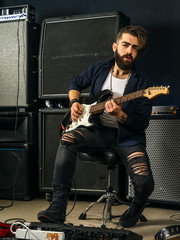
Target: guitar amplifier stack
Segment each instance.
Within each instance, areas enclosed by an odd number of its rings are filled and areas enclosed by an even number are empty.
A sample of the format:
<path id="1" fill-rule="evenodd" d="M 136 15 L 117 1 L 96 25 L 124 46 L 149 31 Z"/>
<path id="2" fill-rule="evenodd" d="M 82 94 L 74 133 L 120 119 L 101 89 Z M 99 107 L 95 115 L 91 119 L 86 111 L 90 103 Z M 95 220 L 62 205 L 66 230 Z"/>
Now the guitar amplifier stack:
<path id="1" fill-rule="evenodd" d="M 39 98 L 44 104 L 39 111 L 39 177 L 40 190 L 47 193 L 52 191 L 52 178 L 56 153 L 60 139 L 60 124 L 64 116 L 68 109 L 68 87 L 73 78 L 83 71 L 94 61 L 106 59 L 113 57 L 111 46 L 120 27 L 129 24 L 129 19 L 121 13 L 111 13 L 111 14 L 76 16 L 61 18 L 49 19 L 45 19 L 42 24 L 39 57 Z M 154 201 L 171 202 L 176 203 L 180 201 L 178 176 L 179 172 L 179 162 L 180 122 L 178 114 L 178 108 L 164 107 L 157 107 L 153 109 L 149 127 L 146 132 L 147 138 L 147 149 L 151 163 L 155 180 L 155 189 L 150 199 Z M 89 194 L 100 194 L 105 189 L 107 178 L 107 170 L 105 166 L 85 163 L 78 161 L 75 176 L 76 187 L 78 193 Z M 121 195 L 127 194 L 130 197 L 134 196 L 131 181 L 125 181 L 127 189 L 127 193 Z M 119 186 L 115 183 L 119 181 L 120 172 L 117 172 L 114 177 L 114 188 L 119 193 Z M 83 93 L 84 96 L 88 96 L 88 88 Z"/>
<path id="2" fill-rule="evenodd" d="M 180 140 L 180 113 L 179 106 L 155 106 L 153 108 L 149 126 L 146 131 L 147 147 L 147 152 L 149 156 L 153 174 L 155 183 L 155 188 L 148 201 L 170 204 L 180 204 L 180 184 L 179 180 L 180 160 L 179 161 L 180 154 L 180 150 L 179 146 Z M 127 194 L 129 198 L 132 198 L 134 195 L 133 187 L 130 179 L 128 177 L 127 190 Z"/>
<path id="3" fill-rule="evenodd" d="M 26 5 L 20 5 L 0 8 L 0 66 L 0 157 L 1 161 L 0 178 L 0 199 L 6 199 L 29 200 L 38 195 L 38 169 L 37 148 L 37 124 L 38 126 L 37 110 L 35 111 L 38 94 L 37 95 L 38 65 L 37 61 L 38 55 L 39 40 L 40 32 L 40 26 L 34 22 L 35 18 L 35 10 L 32 6 Z"/>

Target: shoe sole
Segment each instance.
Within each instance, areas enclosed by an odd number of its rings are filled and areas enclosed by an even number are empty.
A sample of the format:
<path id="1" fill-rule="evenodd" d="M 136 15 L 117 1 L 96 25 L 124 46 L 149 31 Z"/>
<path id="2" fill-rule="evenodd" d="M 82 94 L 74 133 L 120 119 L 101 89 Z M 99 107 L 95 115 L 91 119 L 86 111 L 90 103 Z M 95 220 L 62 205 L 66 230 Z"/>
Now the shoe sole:
<path id="1" fill-rule="evenodd" d="M 57 224 L 61 223 L 61 224 L 65 222 L 61 221 L 57 221 L 53 219 L 50 219 L 52 218 L 45 216 L 47 215 L 40 215 L 42 216 L 38 216 L 38 220 L 42 222 L 49 223 L 59 223 Z"/>
<path id="2" fill-rule="evenodd" d="M 129 228 L 134 226 L 138 223 L 139 219 L 138 217 L 134 222 L 126 223 L 120 219 L 119 222 L 120 225 L 125 228 Z"/>

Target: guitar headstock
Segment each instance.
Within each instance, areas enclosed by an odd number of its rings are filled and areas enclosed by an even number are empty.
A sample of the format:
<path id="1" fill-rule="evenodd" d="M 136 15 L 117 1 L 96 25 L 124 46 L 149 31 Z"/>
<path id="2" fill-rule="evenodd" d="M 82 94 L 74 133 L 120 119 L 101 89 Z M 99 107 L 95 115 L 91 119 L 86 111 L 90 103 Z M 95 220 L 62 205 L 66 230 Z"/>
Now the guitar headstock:
<path id="1" fill-rule="evenodd" d="M 169 93 L 169 87 L 170 89 L 169 85 L 168 87 L 161 86 L 159 87 L 150 87 L 144 90 L 143 95 L 143 96 L 148 98 L 149 99 L 153 99 L 158 96 L 163 95 L 168 95 Z"/>

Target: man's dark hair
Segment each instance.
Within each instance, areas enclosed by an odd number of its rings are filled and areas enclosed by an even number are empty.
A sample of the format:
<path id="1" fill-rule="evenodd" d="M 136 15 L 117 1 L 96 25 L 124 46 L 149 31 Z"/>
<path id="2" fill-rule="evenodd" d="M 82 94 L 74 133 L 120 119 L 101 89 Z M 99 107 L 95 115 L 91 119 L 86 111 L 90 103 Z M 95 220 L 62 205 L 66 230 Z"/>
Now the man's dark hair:
<path id="1" fill-rule="evenodd" d="M 120 29 L 120 30 L 117 35 L 116 42 L 121 39 L 122 35 L 125 33 L 127 33 L 138 38 L 139 46 L 138 52 L 138 56 L 143 55 L 144 51 L 145 53 L 147 42 L 147 35 L 148 33 L 143 27 L 139 26 L 135 26 L 129 25 L 127 26 L 126 26 Z"/>

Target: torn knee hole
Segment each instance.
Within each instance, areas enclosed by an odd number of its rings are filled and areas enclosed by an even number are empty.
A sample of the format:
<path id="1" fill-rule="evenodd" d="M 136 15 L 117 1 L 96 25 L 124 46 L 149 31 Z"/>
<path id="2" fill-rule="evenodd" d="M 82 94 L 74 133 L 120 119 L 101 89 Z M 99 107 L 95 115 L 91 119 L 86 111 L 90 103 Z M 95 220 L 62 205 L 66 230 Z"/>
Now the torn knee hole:
<path id="1" fill-rule="evenodd" d="M 63 135 L 61 140 L 64 141 L 70 142 L 74 143 L 75 141 L 75 136 L 73 134 L 67 133 Z"/>
<path id="2" fill-rule="evenodd" d="M 73 130 L 82 136 L 83 137 L 86 135 L 82 132 L 78 130 Z"/>
<path id="3" fill-rule="evenodd" d="M 128 159 L 128 161 L 132 160 L 132 159 L 141 157 L 145 157 L 147 155 L 143 152 L 135 152 L 131 154 L 130 154 L 127 159 Z"/>
<path id="4" fill-rule="evenodd" d="M 141 175 L 148 175 L 148 166 L 144 163 L 134 163 L 136 164 L 132 164 L 131 167 L 134 174 Z"/>
<path id="5" fill-rule="evenodd" d="M 84 133 L 78 130 L 74 130 L 68 133 L 63 134 L 62 138 L 61 139 L 62 142 L 65 143 L 74 143 L 83 138 L 84 138 L 85 134 L 84 136 Z"/>

